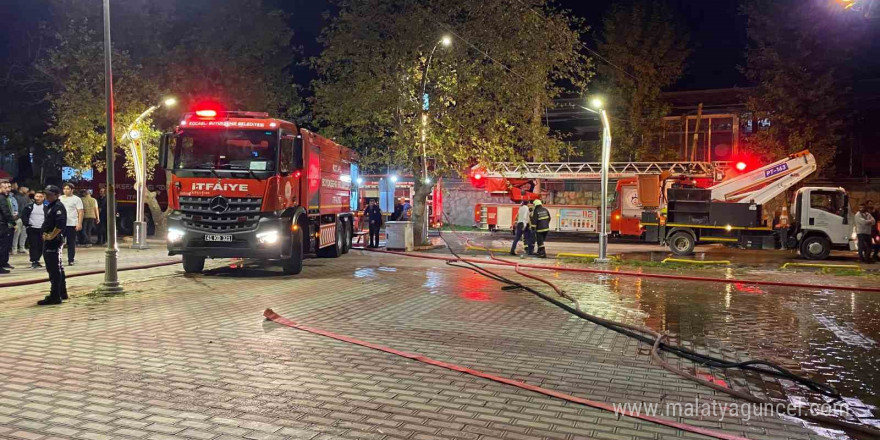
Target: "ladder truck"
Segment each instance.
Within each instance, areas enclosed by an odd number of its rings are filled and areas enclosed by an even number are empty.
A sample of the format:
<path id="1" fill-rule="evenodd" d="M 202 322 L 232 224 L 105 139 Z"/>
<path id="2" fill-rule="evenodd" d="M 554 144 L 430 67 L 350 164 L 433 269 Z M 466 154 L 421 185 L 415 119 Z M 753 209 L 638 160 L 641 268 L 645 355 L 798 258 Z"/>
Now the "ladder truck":
<path id="1" fill-rule="evenodd" d="M 488 168 L 476 166 L 470 169 L 470 180 L 474 186 L 485 189 L 490 194 L 508 196 L 511 202 L 489 203 L 478 203 L 474 209 L 474 222 L 491 231 L 512 229 L 519 202 L 539 199 L 542 185 L 558 182 L 599 182 L 601 171 L 601 162 L 529 162 L 523 163 L 499 162 L 491 164 Z M 641 206 L 634 197 L 636 177 L 647 175 L 686 175 L 699 186 L 708 186 L 720 180 L 728 162 L 702 162 L 670 161 L 666 162 L 613 162 L 609 164 L 609 179 L 618 179 L 614 207 L 610 213 L 611 230 L 613 235 L 641 235 Z M 551 213 L 550 230 L 556 232 L 598 233 L 600 222 L 605 216 L 600 213 L 600 207 L 593 204 L 551 203 L 544 199 L 544 205 Z"/>
<path id="2" fill-rule="evenodd" d="M 672 187 L 665 191 L 665 200 L 660 200 L 655 210 L 647 210 L 642 213 L 641 225 L 645 228 L 645 241 L 667 245 L 674 255 L 690 255 L 697 244 L 718 243 L 745 249 L 795 249 L 806 259 L 818 260 L 827 258 L 832 249 L 855 249 L 849 212 L 849 199 L 845 189 L 838 187 L 802 187 L 795 191 L 790 207 L 784 207 L 778 221 L 771 220 L 775 213 L 764 213 L 764 205 L 806 178 L 816 170 L 816 162 L 812 154 L 806 150 L 706 188 Z M 793 217 L 788 221 L 789 211 Z"/>

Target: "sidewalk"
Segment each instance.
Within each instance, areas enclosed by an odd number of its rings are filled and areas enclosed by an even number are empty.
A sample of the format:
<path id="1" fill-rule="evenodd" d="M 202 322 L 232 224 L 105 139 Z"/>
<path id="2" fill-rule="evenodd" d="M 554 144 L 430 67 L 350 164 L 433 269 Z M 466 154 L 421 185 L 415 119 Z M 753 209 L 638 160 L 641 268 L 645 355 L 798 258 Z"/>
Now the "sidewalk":
<path id="1" fill-rule="evenodd" d="M 168 257 L 164 241 L 156 240 L 148 240 L 149 249 L 143 250 L 130 249 L 130 241 L 118 243 L 118 267 L 123 268 L 128 266 L 145 265 L 169 261 L 179 261 L 179 257 Z M 67 266 L 67 248 L 64 249 L 62 261 L 65 267 L 65 273 L 68 275 L 105 269 L 106 247 L 94 245 L 89 248 L 77 246 L 74 266 Z M 36 279 L 44 279 L 48 277 L 45 267 L 32 269 L 28 254 L 13 254 L 10 259 L 10 263 L 14 268 L 10 274 L 0 275 L 0 284 L 17 281 Z M 41 264 L 45 265 L 41 258 Z"/>

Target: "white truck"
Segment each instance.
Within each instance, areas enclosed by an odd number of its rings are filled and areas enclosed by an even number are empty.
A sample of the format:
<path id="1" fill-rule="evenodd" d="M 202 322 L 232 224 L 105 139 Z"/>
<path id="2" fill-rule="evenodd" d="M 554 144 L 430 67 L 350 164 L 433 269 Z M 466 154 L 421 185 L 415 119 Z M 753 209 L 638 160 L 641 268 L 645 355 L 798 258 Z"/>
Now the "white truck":
<path id="1" fill-rule="evenodd" d="M 666 191 L 665 211 L 643 212 L 642 223 L 646 232 L 645 239 L 667 245 L 675 255 L 690 255 L 696 245 L 702 243 L 722 243 L 732 246 L 751 249 L 797 249 L 800 255 L 807 259 L 818 260 L 827 258 L 832 249 L 854 249 L 848 194 L 841 187 L 802 187 L 796 191 L 789 210 L 785 209 L 779 217 L 763 211 L 764 205 L 816 171 L 815 157 L 808 151 L 802 151 L 778 161 L 724 181 L 709 188 L 671 188 Z M 786 219 L 790 212 L 790 222 Z"/>

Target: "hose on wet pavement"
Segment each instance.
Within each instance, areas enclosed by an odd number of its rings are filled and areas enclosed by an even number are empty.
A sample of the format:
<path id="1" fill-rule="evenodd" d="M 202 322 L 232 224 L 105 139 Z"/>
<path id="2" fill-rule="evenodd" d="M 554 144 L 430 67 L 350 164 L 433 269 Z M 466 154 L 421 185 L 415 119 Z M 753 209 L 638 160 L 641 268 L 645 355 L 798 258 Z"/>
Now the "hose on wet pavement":
<path id="1" fill-rule="evenodd" d="M 832 387 L 795 374 L 780 366 L 770 362 L 761 360 L 754 360 L 742 362 L 733 362 L 706 355 L 677 346 L 666 344 L 667 335 L 645 327 L 632 325 L 609 320 L 586 313 L 581 308 L 578 300 L 546 279 L 523 272 L 519 263 L 501 259 L 488 250 L 489 258 L 503 265 L 513 266 L 514 271 L 521 276 L 541 282 L 549 286 L 560 296 L 575 304 L 570 306 L 535 289 L 491 271 L 467 259 L 464 259 L 454 251 L 438 229 L 439 236 L 455 259 L 445 261 L 448 265 L 469 269 L 477 273 L 507 285 L 507 290 L 521 289 L 533 294 L 579 317 L 611 330 L 625 335 L 651 346 L 651 357 L 663 368 L 680 376 L 720 392 L 757 404 L 776 409 L 775 403 L 755 396 L 749 393 L 735 390 L 698 377 L 670 364 L 661 356 L 661 352 L 671 353 L 700 365 L 720 369 L 741 369 L 795 382 L 813 391 L 836 401 L 841 400 L 841 395 Z M 856 424 L 835 418 L 820 415 L 806 414 L 799 417 L 828 425 L 832 425 L 880 438 L 880 430 L 869 426 Z"/>

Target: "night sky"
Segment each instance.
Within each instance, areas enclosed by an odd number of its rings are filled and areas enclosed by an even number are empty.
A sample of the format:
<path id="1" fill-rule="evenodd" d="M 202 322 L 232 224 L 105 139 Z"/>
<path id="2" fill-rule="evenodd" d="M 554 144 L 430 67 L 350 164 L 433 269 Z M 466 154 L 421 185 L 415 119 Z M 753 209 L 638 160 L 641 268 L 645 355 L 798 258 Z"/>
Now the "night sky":
<path id="1" fill-rule="evenodd" d="M 743 54 L 746 44 L 745 18 L 738 14 L 739 0 L 668 0 L 689 30 L 693 52 L 690 58 L 685 75 L 673 88 L 677 90 L 687 90 L 741 86 L 747 85 L 736 66 L 744 64 Z M 321 51 L 316 39 L 325 22 L 321 15 L 330 9 L 328 0 L 267 0 L 268 4 L 276 5 L 289 12 L 295 32 L 295 44 L 302 47 L 306 56 L 316 55 Z M 586 19 L 593 33 L 600 31 L 602 15 L 613 2 L 612 0 L 559 0 L 560 6 L 572 10 L 574 14 Z"/>

